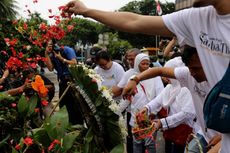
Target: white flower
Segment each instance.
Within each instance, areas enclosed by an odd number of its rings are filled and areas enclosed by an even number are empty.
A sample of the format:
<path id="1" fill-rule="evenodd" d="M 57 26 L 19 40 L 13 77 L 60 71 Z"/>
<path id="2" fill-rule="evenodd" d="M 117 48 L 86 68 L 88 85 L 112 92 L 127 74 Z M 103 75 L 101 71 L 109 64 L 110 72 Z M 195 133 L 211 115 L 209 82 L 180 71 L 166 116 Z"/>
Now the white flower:
<path id="1" fill-rule="evenodd" d="M 120 109 L 118 105 L 115 101 L 112 101 L 109 107 L 115 114 L 120 115 L 121 114 Z"/>
<path id="2" fill-rule="evenodd" d="M 102 96 L 106 98 L 106 99 L 110 101 L 114 101 L 111 95 L 111 94 L 108 89 L 104 86 L 101 87 Z"/>
<path id="3" fill-rule="evenodd" d="M 126 139 L 126 137 L 128 134 L 127 129 L 125 123 L 124 117 L 121 115 L 120 114 L 118 125 L 119 123 L 120 130 L 121 128 L 121 133 L 123 137 L 123 139 Z"/>
<path id="4" fill-rule="evenodd" d="M 30 44 L 29 46 L 28 44 L 26 47 L 27 50 L 30 50 L 31 48 Z"/>

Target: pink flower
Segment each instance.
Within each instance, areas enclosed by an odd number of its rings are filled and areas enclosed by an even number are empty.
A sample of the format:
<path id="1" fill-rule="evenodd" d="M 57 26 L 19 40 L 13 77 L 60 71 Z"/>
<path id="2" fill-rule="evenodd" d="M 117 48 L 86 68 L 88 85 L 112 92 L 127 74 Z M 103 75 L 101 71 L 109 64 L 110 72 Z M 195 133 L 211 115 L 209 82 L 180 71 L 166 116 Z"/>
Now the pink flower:
<path id="1" fill-rule="evenodd" d="M 12 103 L 11 105 L 12 107 L 16 107 L 18 105 L 16 103 Z"/>

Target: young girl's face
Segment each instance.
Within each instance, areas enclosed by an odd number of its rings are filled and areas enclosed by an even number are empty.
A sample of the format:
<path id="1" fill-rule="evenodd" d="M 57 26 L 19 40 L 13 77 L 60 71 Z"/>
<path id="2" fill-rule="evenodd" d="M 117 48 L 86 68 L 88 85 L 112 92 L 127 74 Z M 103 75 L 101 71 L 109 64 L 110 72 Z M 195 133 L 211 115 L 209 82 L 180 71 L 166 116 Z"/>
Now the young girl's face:
<path id="1" fill-rule="evenodd" d="M 142 72 L 148 69 L 150 64 L 150 61 L 146 59 L 144 60 L 142 60 L 139 65 L 139 69 L 141 73 Z"/>

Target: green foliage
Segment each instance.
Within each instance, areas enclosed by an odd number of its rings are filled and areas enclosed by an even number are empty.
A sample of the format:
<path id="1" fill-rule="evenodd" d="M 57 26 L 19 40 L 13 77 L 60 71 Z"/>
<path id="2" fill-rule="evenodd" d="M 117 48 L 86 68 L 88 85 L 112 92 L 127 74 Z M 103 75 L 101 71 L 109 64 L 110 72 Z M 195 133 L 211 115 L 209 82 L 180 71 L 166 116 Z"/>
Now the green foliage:
<path id="1" fill-rule="evenodd" d="M 15 100 L 15 97 L 13 97 L 3 92 L 0 92 L 0 103 L 1 101 L 0 106 L 1 106 L 3 102 L 8 102 L 9 103 Z"/>
<path id="2" fill-rule="evenodd" d="M 17 107 L 18 107 L 18 112 L 19 112 L 21 116 L 26 117 L 28 117 L 32 115 L 35 111 L 34 111 L 37 105 L 38 98 L 37 95 L 33 95 L 28 101 L 24 95 L 23 94 L 19 100 Z"/>
<path id="3" fill-rule="evenodd" d="M 132 46 L 128 41 L 120 39 L 119 38 L 117 33 L 113 34 L 114 33 L 109 33 L 109 45 L 107 47 L 108 51 L 112 57 L 112 59 L 121 59 L 121 56 L 125 54 L 125 53 L 128 49 L 132 48 Z M 116 40 L 118 41 L 114 41 L 114 38 L 118 39 Z"/>
<path id="4" fill-rule="evenodd" d="M 157 37 L 148 35 L 140 34 L 133 34 L 119 31 L 118 34 L 118 36 L 122 39 L 126 40 L 133 46 L 138 48 L 147 47 L 156 47 L 156 38 Z M 156 10 L 156 4 L 154 0 L 142 0 L 140 1 L 133 1 L 129 3 L 123 7 L 118 10 L 121 11 L 126 11 L 133 12 L 144 15 L 157 15 Z M 161 3 L 161 7 L 164 15 L 165 14 L 171 13 L 175 11 L 175 4 L 173 3 Z"/>
<path id="5" fill-rule="evenodd" d="M 91 44 L 97 43 L 98 39 L 98 35 L 100 32 L 103 26 L 100 24 L 96 22 L 90 20 L 79 18 L 75 18 L 69 23 L 72 25 L 74 25 L 74 28 L 72 32 L 65 36 L 65 38 L 61 40 L 61 43 L 65 45 L 68 45 L 74 47 L 77 41 L 82 40 L 82 43 L 93 43 Z"/>
<path id="6" fill-rule="evenodd" d="M 110 153 L 123 153 L 125 148 L 124 149 L 124 145 L 122 144 L 120 144 L 115 147 L 113 149 Z"/>
<path id="7" fill-rule="evenodd" d="M 0 14 L 1 20 L 11 19 L 15 19 L 15 18 L 17 14 L 16 8 L 17 10 L 18 8 L 16 4 L 16 1 L 14 0 L 1 0 L 0 3 Z"/>
<path id="8" fill-rule="evenodd" d="M 47 118 L 44 124 L 44 128 L 45 128 L 51 140 L 52 138 L 52 140 L 56 139 L 61 140 L 59 139 L 63 138 L 66 132 L 66 130 L 69 124 L 68 115 L 66 108 L 63 108 L 59 111 L 54 113 L 54 115 L 53 115 L 49 118 Z"/>

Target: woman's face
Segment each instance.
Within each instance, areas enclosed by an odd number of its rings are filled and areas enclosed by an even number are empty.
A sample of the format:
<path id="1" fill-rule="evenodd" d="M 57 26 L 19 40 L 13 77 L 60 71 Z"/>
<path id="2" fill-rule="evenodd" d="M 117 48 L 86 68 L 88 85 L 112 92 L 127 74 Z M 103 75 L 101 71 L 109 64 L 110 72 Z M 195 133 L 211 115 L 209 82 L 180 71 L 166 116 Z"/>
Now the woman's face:
<path id="1" fill-rule="evenodd" d="M 150 64 L 150 61 L 146 59 L 144 60 L 142 60 L 139 65 L 139 69 L 141 73 L 142 72 L 148 69 Z"/>
<path id="2" fill-rule="evenodd" d="M 108 61 L 104 59 L 100 59 L 97 63 L 99 66 L 100 67 L 105 70 L 109 70 L 110 69 L 112 65 L 112 61 L 110 61 L 112 60 Z"/>

